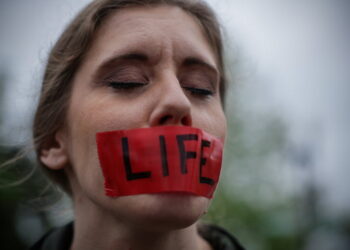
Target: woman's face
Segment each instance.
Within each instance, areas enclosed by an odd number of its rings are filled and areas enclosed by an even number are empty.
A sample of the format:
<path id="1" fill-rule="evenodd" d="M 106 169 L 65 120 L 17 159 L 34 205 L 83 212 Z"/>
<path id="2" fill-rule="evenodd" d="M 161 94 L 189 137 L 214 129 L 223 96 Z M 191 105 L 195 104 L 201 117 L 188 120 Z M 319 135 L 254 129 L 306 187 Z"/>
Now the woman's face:
<path id="1" fill-rule="evenodd" d="M 107 197 L 104 193 L 104 181 L 98 159 L 95 138 L 96 132 L 170 125 L 179 125 L 196 127 L 221 138 L 225 138 L 226 124 L 225 116 L 222 109 L 219 92 L 219 75 L 216 57 L 196 19 L 177 7 L 162 6 L 150 8 L 142 7 L 124 9 L 109 17 L 98 31 L 92 45 L 74 79 L 66 126 L 63 130 L 63 141 L 70 164 L 66 169 L 73 191 L 75 206 L 103 211 L 107 214 L 114 214 L 115 218 L 126 223 L 134 223 L 140 226 L 183 227 L 193 224 L 206 210 L 209 202 L 208 198 L 182 194 L 145 194 L 115 198 Z"/>

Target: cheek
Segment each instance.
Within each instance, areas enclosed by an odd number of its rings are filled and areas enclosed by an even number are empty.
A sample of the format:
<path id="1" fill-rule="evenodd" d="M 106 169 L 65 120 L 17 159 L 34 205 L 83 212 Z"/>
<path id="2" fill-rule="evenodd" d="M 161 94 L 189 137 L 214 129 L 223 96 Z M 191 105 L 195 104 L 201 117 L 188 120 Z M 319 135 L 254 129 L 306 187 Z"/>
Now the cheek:
<path id="1" fill-rule="evenodd" d="M 97 132 L 126 129 L 145 126 L 145 116 L 147 116 L 146 109 L 140 109 L 139 106 L 146 107 L 146 105 L 138 102 L 132 104 L 119 101 L 112 95 L 85 95 L 84 98 L 81 96 L 73 96 L 68 116 L 68 134 L 69 141 L 68 152 L 73 172 L 71 179 L 76 179 L 78 185 L 83 187 L 86 190 L 90 190 L 89 193 L 94 193 L 98 192 L 100 194 L 104 193 L 103 188 L 103 177 L 98 158 L 97 151 L 96 141 L 95 137 Z"/>
<path id="2" fill-rule="evenodd" d="M 69 136 L 70 140 L 69 154 L 71 165 L 73 169 L 73 173 L 71 177 L 72 185 L 84 186 L 87 187 L 97 187 L 103 185 L 102 173 L 99 168 L 95 167 L 99 165 L 95 140 L 95 135 L 99 125 L 99 124 L 93 121 L 99 118 L 92 109 L 90 113 L 83 110 L 74 109 L 74 114 L 70 120 L 69 125 Z M 102 188 L 95 190 L 103 191 Z M 77 190 L 77 188 L 73 188 L 73 190 Z"/>
<path id="3" fill-rule="evenodd" d="M 95 150 L 96 145 L 95 136 L 97 132 L 126 129 L 140 126 L 144 126 L 144 122 L 146 114 L 145 109 L 139 109 L 146 106 L 142 103 L 127 103 L 117 99 L 113 94 L 92 94 L 84 97 L 78 96 L 73 99 L 81 101 L 72 101 L 70 107 L 68 124 L 69 128 L 69 133 L 75 148 L 84 149 L 92 148 Z"/>
<path id="4" fill-rule="evenodd" d="M 192 113 L 193 122 L 193 126 L 196 127 L 203 129 L 207 132 L 219 138 L 225 139 L 226 133 L 226 117 L 221 107 L 221 105 L 212 105 L 205 110 L 201 109 L 197 111 L 195 109 Z"/>

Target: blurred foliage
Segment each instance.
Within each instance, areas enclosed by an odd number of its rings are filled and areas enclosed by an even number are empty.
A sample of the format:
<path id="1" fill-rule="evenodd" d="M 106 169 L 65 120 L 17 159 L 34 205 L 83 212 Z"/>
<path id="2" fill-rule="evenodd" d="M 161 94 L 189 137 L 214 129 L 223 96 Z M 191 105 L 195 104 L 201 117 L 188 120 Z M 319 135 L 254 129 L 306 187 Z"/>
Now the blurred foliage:
<path id="1" fill-rule="evenodd" d="M 18 204 L 20 195 L 18 189 L 12 188 L 0 188 L 0 232 L 2 245 L 1 249 L 23 249 L 24 245 L 19 238 L 15 228 L 15 224 L 16 208 Z M 6 78 L 4 72 L 0 72 L 0 123 L 2 126 L 3 120 L 3 100 L 5 89 L 5 84 Z M 0 147 L 0 164 L 2 164 L 10 158 L 14 156 L 16 150 L 5 147 Z M 3 173 L 4 167 L 0 167 L 0 173 L 1 180 L 7 179 L 8 175 Z"/>
<path id="2" fill-rule="evenodd" d="M 338 222 L 323 215 L 319 210 L 319 204 L 322 193 L 312 178 L 312 166 L 301 161 L 309 176 L 305 185 L 302 180 L 295 180 L 296 176 L 294 171 L 298 171 L 297 166 L 290 164 L 290 146 L 288 126 L 280 116 L 270 110 L 257 109 L 248 105 L 247 94 L 243 91 L 252 91 L 247 89 L 252 86 L 252 82 L 247 82 L 248 86 L 240 85 L 233 86 L 229 96 L 227 113 L 229 133 L 226 143 L 224 165 L 221 177 L 221 183 L 217 191 L 211 207 L 204 220 L 225 227 L 236 236 L 248 250 L 294 250 L 298 249 L 317 250 L 329 250 L 333 249 L 342 250 L 349 250 L 350 238 L 349 229 L 350 217 L 342 217 Z M 327 244 L 324 243 L 326 237 L 318 231 L 327 232 Z M 307 151 L 303 151 L 302 158 L 309 157 Z"/>
<path id="3" fill-rule="evenodd" d="M 56 194 L 52 190 L 46 179 L 40 171 L 26 155 L 24 146 L 8 146 L 8 144 L 4 139 L 3 133 L 0 136 L 0 222 L 1 250 L 25 249 L 45 231 L 51 226 L 46 215 L 45 206 L 54 201 Z M 3 98 L 5 94 L 5 84 L 6 78 L 4 73 L 0 71 L 0 104 L 3 104 Z M 24 228 L 22 222 L 29 221 L 34 218 L 37 228 L 32 228 L 29 224 Z M 4 118 L 3 112 L 0 112 L 0 123 L 2 126 Z M 39 224 L 39 230 L 34 230 L 37 229 Z M 6 131 L 1 132 L 6 134 Z M 6 105 L 0 105 L 3 107 Z"/>
<path id="4" fill-rule="evenodd" d="M 229 230 L 249 249 L 263 250 L 284 249 L 301 249 L 302 240 L 296 229 L 295 220 L 295 200 L 291 197 L 286 196 L 279 187 L 281 180 L 274 180 L 278 177 L 278 163 L 281 159 L 287 140 L 287 129 L 283 121 L 276 116 L 267 113 L 257 114 L 242 113 L 238 108 L 242 105 L 238 103 L 235 110 L 228 114 L 228 125 L 232 132 L 227 139 L 227 147 L 225 153 L 225 162 L 222 176 L 221 185 L 217 192 L 211 208 L 205 219 L 223 226 Z"/>
<path id="5" fill-rule="evenodd" d="M 19 202 L 20 198 L 20 193 L 18 189 L 14 188 L 0 188 L 0 223 L 1 227 L 0 230 L 2 245 L 2 249 L 24 249 L 24 244 L 19 238 L 15 228 L 15 224 L 16 208 Z M 0 147 L 0 162 L 2 163 L 6 161 L 9 157 L 14 156 L 12 150 L 5 149 Z M 1 179 L 6 179 L 7 175 L 1 174 Z"/>

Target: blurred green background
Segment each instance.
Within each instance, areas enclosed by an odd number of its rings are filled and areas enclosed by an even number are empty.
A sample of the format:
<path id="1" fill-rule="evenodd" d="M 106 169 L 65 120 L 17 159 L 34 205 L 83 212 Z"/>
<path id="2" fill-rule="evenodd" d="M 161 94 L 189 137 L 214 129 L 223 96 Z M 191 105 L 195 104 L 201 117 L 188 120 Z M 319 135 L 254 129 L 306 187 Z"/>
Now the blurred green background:
<path id="1" fill-rule="evenodd" d="M 224 165 L 220 185 L 208 213 L 202 220 L 221 225 L 230 231 L 250 250 L 350 250 L 350 200 L 349 135 L 350 119 L 348 110 L 350 97 L 349 52 L 350 37 L 348 28 L 350 8 L 348 1 L 282 1 L 214 1 L 208 1 L 215 9 L 225 29 L 226 57 L 230 88 L 227 97 L 228 136 L 226 141 Z M 10 2 L 0 1 L 0 126 L 0 164 L 12 158 L 29 144 L 31 121 L 47 52 L 57 38 L 64 26 L 88 0 L 74 1 L 50 1 L 36 0 L 25 2 L 16 0 Z M 72 219 L 70 201 L 49 184 L 36 167 L 32 151 L 24 158 L 0 169 L 0 220 L 1 250 L 24 249 L 32 244 L 51 227 L 61 225 Z"/>

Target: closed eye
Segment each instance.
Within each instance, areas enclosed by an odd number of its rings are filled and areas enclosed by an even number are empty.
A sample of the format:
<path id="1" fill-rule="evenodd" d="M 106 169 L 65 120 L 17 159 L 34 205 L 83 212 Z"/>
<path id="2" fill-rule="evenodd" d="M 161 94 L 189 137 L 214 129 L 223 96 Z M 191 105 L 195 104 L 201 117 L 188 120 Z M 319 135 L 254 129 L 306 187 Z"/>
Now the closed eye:
<path id="1" fill-rule="evenodd" d="M 190 92 L 192 95 L 205 97 L 210 96 L 212 96 L 214 94 L 213 91 L 206 89 L 202 88 L 188 87 L 184 87 L 182 88 Z"/>
<path id="2" fill-rule="evenodd" d="M 108 82 L 108 86 L 112 87 L 113 89 L 120 90 L 124 90 L 135 89 L 146 85 L 148 83 L 134 82 L 115 82 L 111 81 L 113 82 Z"/>

